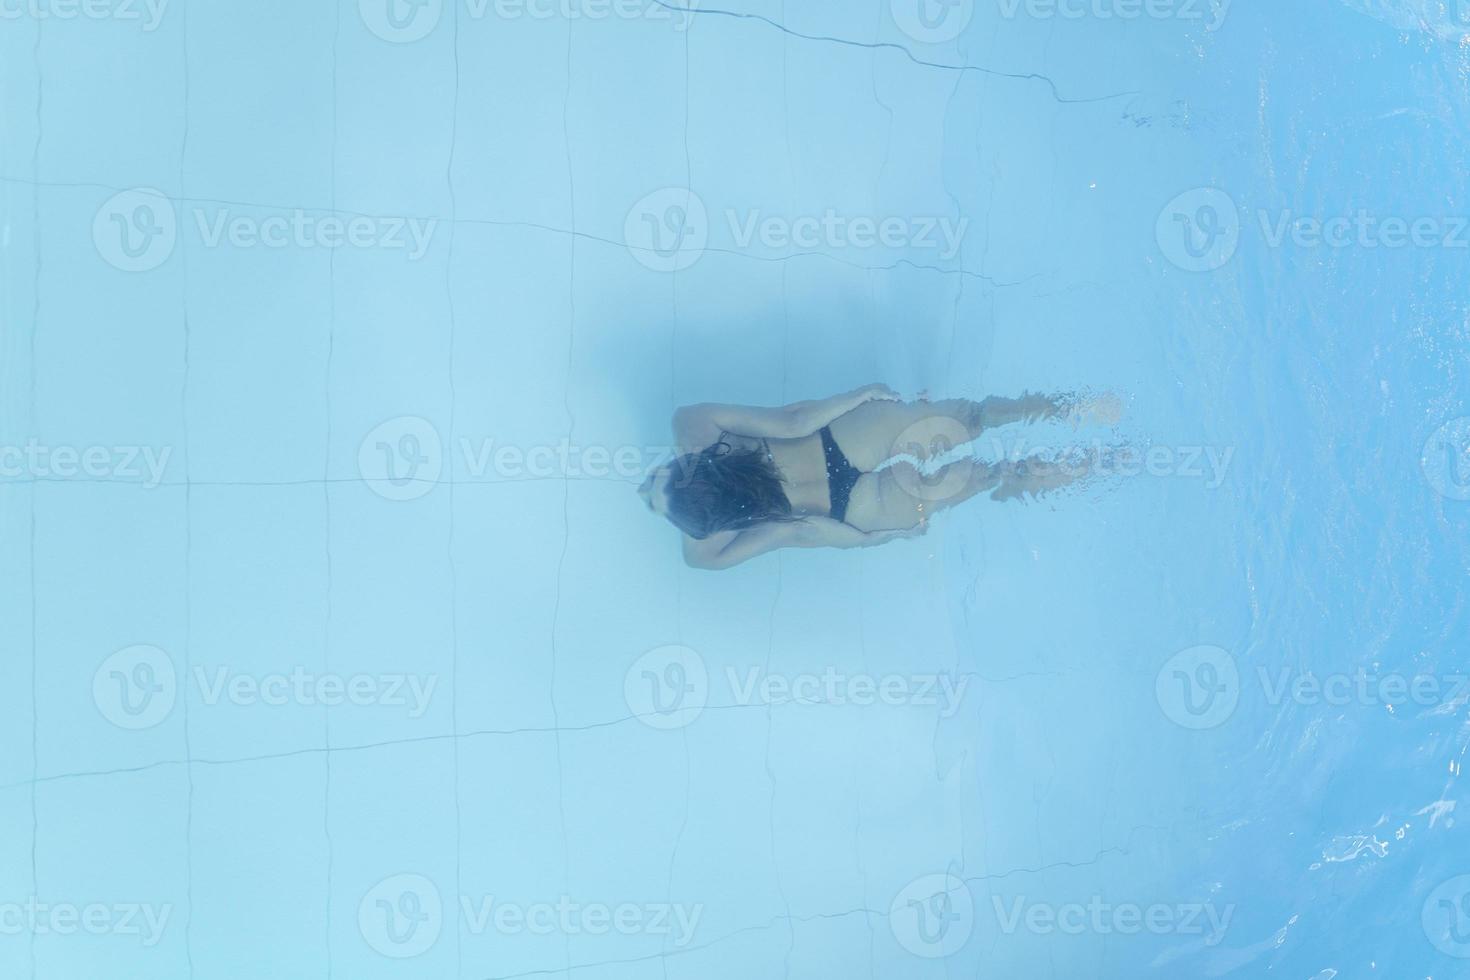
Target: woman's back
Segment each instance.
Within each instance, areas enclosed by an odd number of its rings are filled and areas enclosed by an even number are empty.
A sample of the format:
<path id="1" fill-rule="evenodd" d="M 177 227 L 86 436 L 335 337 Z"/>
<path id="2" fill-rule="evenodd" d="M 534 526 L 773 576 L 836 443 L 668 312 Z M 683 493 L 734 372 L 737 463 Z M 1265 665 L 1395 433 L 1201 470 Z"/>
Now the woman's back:
<path id="1" fill-rule="evenodd" d="M 827 516 L 830 512 L 830 500 L 825 457 L 821 440 L 818 434 L 786 439 L 777 438 L 759 439 L 726 433 L 724 437 L 733 449 L 768 452 L 782 482 L 782 486 L 794 514 L 800 516 Z"/>

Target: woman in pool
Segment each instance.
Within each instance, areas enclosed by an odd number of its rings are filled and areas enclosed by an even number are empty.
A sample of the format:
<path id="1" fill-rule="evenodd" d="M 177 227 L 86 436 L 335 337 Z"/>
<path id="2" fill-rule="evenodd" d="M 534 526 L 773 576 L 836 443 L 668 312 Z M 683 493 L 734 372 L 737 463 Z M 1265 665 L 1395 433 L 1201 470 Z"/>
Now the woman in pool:
<path id="1" fill-rule="evenodd" d="M 1019 462 L 987 464 L 966 456 L 927 474 L 901 456 L 914 456 L 924 463 L 978 437 L 985 430 L 1005 423 L 1063 417 L 1077 410 L 1075 396 L 1031 396 L 905 403 L 888 387 L 875 384 L 835 397 L 774 408 L 703 404 L 680 408 L 673 417 L 674 435 L 682 456 L 652 472 L 638 490 L 650 509 L 683 530 L 684 557 L 693 568 L 724 569 L 780 547 L 866 547 L 925 533 L 931 514 L 989 490 L 997 501 L 1062 487 L 1084 475 L 1088 464 L 1038 467 Z"/>

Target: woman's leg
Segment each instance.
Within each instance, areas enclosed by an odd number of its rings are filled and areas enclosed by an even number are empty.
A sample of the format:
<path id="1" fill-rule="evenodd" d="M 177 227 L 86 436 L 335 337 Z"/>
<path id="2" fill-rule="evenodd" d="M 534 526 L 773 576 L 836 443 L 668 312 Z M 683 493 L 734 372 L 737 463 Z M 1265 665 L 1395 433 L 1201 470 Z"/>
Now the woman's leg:
<path id="1" fill-rule="evenodd" d="M 935 473 L 926 475 L 909 462 L 898 462 L 877 472 L 864 474 L 855 485 L 846 514 L 847 522 L 864 531 L 907 529 L 928 520 L 932 515 L 984 491 L 998 487 L 1001 481 L 1000 465 L 964 460 L 943 467 Z"/>
<path id="2" fill-rule="evenodd" d="M 1094 471 L 1097 453 L 1086 450 L 1055 461 L 1036 459 L 990 463 L 975 459 L 962 459 L 926 475 L 909 462 L 898 462 L 875 473 L 865 473 L 856 483 L 846 511 L 846 521 L 862 531 L 908 529 L 979 494 L 991 490 L 991 500 L 1027 499 L 1074 484 Z"/>
<path id="3" fill-rule="evenodd" d="M 1048 396 L 1027 394 L 1017 399 L 990 396 L 979 402 L 958 399 L 924 402 L 873 401 L 862 404 L 830 424 L 835 441 L 856 468 L 870 472 L 892 458 L 912 455 L 924 461 L 977 438 L 986 429 L 1010 423 L 1060 417 L 1068 413 L 1074 400 L 1070 395 Z"/>
<path id="4" fill-rule="evenodd" d="M 1015 422 L 1032 422 L 1066 416 L 1077 403 L 1076 395 L 1070 393 L 1055 395 L 1044 395 L 1024 392 L 1020 398 L 986 397 L 980 404 L 984 429 Z"/>

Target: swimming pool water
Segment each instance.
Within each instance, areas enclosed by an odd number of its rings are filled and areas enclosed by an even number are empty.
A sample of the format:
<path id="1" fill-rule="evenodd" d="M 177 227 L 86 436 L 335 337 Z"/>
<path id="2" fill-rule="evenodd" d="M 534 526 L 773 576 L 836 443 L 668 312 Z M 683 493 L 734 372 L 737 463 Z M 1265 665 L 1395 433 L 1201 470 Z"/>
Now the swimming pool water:
<path id="1" fill-rule="evenodd" d="M 1100 977 L 1456 978 L 1470 961 L 1470 864 L 1457 810 L 1467 734 L 1466 601 L 1470 521 L 1466 14 L 1438 0 L 851 2 L 348 0 L 324 4 L 20 0 L 0 5 L 0 332 L 0 977 Z M 878 381 L 935 398 L 1086 388 L 1123 397 L 1123 421 L 982 436 L 987 456 L 1076 444 L 1133 447 L 1132 468 L 1030 504 L 975 502 L 937 518 L 928 536 L 864 551 L 782 552 L 718 574 L 690 570 L 632 490 L 666 451 L 671 410 L 699 400 L 778 405 Z"/>

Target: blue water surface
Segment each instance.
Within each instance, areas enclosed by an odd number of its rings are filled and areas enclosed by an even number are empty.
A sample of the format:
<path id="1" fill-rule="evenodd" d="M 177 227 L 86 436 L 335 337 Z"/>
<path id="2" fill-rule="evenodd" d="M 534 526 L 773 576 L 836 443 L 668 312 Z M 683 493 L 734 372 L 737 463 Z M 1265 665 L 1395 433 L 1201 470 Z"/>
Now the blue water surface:
<path id="1" fill-rule="evenodd" d="M 1470 268 L 1470 18 L 1440 0 L 982 0 L 702 0 L 692 10 L 651 0 L 18 1 L 0 8 L 0 623 L 0 977 L 1197 978 L 1452 978 L 1470 967 L 1470 856 L 1461 826 L 1470 515 L 1467 278 Z M 632 490 L 667 450 L 672 409 L 698 401 L 782 405 L 880 380 L 913 399 L 1080 390 L 1117 393 L 1124 417 L 982 437 L 987 456 L 1077 445 L 1130 447 L 1135 466 L 1029 503 L 975 501 L 935 519 L 927 536 L 864 551 L 784 551 L 717 574 L 685 568 L 674 531 L 648 515 Z"/>

